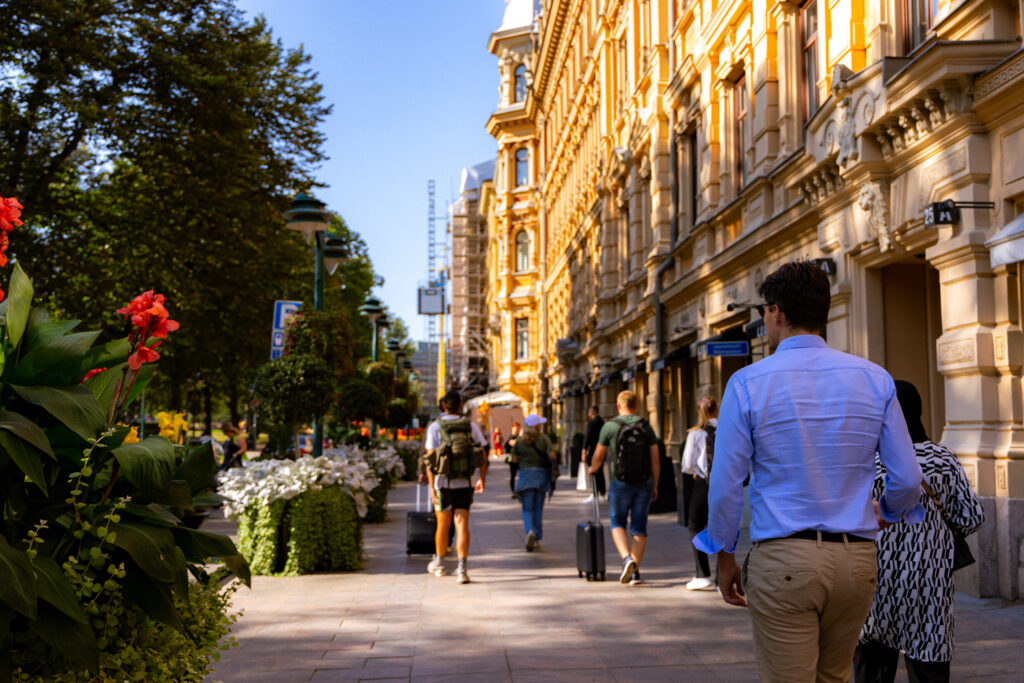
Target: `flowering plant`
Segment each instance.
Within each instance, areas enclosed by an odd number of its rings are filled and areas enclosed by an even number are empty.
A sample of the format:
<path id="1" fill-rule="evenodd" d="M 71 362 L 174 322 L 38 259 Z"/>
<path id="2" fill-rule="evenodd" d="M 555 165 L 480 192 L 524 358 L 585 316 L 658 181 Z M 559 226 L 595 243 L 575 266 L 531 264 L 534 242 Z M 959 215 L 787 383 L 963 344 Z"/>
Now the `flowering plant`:
<path id="1" fill-rule="evenodd" d="M 345 457 L 339 454 L 325 455 L 316 458 L 306 456 L 293 460 L 268 460 L 246 461 L 241 468 L 226 470 L 218 476 L 219 493 L 229 500 L 225 503 L 226 515 L 229 519 L 238 519 L 248 506 L 255 504 L 267 506 L 279 499 L 289 500 L 309 490 L 316 490 L 331 486 L 339 486 L 355 500 L 360 516 L 364 516 L 370 502 L 370 491 L 378 485 L 378 477 L 365 459 Z"/>
<path id="2" fill-rule="evenodd" d="M 160 411 L 156 415 L 160 432 L 160 436 L 175 444 L 182 444 L 189 425 L 185 419 L 185 413 L 173 413 L 165 411 Z"/>
<path id="3" fill-rule="evenodd" d="M 324 454 L 350 461 L 357 462 L 364 459 L 377 475 L 379 479 L 398 480 L 405 472 L 405 465 L 399 453 L 391 444 L 386 443 L 372 449 L 361 449 L 354 446 L 345 446 L 324 450 Z"/>

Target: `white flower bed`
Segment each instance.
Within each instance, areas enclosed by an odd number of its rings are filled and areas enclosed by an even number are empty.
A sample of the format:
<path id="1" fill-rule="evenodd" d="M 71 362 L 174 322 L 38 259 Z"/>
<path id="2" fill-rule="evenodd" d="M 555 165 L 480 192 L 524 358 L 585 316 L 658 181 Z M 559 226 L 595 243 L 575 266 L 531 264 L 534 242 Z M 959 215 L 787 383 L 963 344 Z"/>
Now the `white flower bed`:
<path id="1" fill-rule="evenodd" d="M 401 478 L 405 472 L 405 466 L 399 453 L 392 444 L 389 443 L 370 450 L 363 450 L 353 446 L 347 446 L 325 450 L 324 454 L 351 461 L 366 460 L 379 478 L 390 476 L 393 481 Z"/>
<path id="2" fill-rule="evenodd" d="M 244 461 L 242 468 L 229 469 L 218 475 L 218 492 L 229 500 L 225 504 L 225 514 L 230 519 L 237 519 L 250 504 L 268 505 L 279 499 L 291 499 L 306 491 L 334 485 L 340 486 L 355 500 L 359 516 L 365 516 L 370 500 L 369 492 L 379 484 L 378 476 L 366 458 L 340 454 L 326 454 L 317 458 L 306 456 L 293 461 L 287 460 Z"/>

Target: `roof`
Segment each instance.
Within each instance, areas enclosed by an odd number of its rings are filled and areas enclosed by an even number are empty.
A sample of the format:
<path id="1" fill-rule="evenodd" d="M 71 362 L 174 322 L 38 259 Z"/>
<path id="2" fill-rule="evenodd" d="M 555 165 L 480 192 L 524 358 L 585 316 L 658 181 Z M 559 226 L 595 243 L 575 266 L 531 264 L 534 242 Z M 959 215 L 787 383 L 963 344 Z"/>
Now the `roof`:
<path id="1" fill-rule="evenodd" d="M 505 0 L 506 6 L 501 26 L 498 30 L 499 32 L 524 27 L 531 27 L 537 14 L 541 12 L 541 4 L 540 0 Z"/>

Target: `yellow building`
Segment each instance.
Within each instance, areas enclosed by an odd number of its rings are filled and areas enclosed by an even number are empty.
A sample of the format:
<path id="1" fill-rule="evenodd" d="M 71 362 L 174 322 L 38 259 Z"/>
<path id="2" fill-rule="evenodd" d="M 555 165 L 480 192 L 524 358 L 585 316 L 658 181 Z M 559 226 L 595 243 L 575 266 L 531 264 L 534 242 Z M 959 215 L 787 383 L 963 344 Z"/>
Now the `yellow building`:
<path id="1" fill-rule="evenodd" d="M 590 403 L 609 416 L 621 388 L 636 389 L 652 423 L 674 451 L 694 419 L 694 400 L 704 392 L 718 396 L 732 372 L 767 353 L 753 304 L 762 277 L 790 259 L 818 259 L 834 285 L 827 339 L 833 347 L 871 359 L 919 387 L 925 402 L 925 428 L 956 451 L 984 501 L 988 522 L 971 540 L 980 561 L 957 575 L 958 587 L 979 594 L 1017 598 L 1024 588 L 1024 342 L 1021 338 L 1024 243 L 1024 60 L 1020 37 L 1024 7 L 1019 0 L 807 0 L 546 0 L 535 7 L 526 0 L 518 16 L 535 9 L 537 18 L 493 33 L 490 50 L 499 56 L 503 100 L 487 125 L 499 145 L 489 270 L 496 289 L 488 295 L 493 317 L 492 344 L 508 346 L 516 316 L 528 316 L 531 352 L 528 365 L 500 355 L 498 376 L 531 385 L 537 404 L 568 432 L 581 430 Z M 530 237 L 530 269 L 517 280 L 509 261 L 520 228 Z M 748 342 L 746 356 L 708 355 L 712 340 Z M 509 182 L 520 149 L 529 160 L 529 184 Z M 524 65 L 522 99 L 517 99 L 515 68 Z M 948 199 L 963 204 L 954 211 L 934 205 Z"/>

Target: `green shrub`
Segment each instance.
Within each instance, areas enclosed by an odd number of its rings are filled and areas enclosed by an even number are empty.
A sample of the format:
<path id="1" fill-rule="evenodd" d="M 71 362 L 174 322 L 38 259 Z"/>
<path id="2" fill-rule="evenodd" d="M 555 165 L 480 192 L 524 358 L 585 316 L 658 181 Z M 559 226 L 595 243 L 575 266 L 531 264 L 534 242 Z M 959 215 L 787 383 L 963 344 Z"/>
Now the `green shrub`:
<path id="1" fill-rule="evenodd" d="M 293 434 L 297 434 L 299 425 L 322 416 L 327 413 L 334 399 L 337 385 L 330 368 L 324 360 L 314 355 L 292 355 L 280 357 L 265 364 L 258 370 L 253 391 L 257 401 L 257 410 L 262 419 L 272 424 L 287 425 Z"/>
<path id="2" fill-rule="evenodd" d="M 381 483 L 370 492 L 371 500 L 367 513 L 364 519 L 365 523 L 381 523 L 388 520 L 387 507 L 388 493 L 394 487 L 394 483 L 389 475 L 378 475 L 380 479 Z"/>
<path id="3" fill-rule="evenodd" d="M 387 402 L 386 397 L 378 387 L 368 381 L 360 379 L 352 379 L 344 382 L 338 389 L 338 403 L 335 413 L 336 418 L 348 423 L 359 422 L 369 419 L 379 422 L 386 418 Z"/>
<path id="4" fill-rule="evenodd" d="M 249 561 L 252 573 L 262 575 L 280 574 L 291 575 L 307 574 L 318 571 L 353 571 L 361 568 L 362 541 L 362 521 L 358 515 L 354 500 L 338 486 L 329 486 L 321 489 L 311 489 L 289 500 L 279 499 L 269 505 L 253 504 L 246 508 L 239 521 L 239 549 Z"/>

